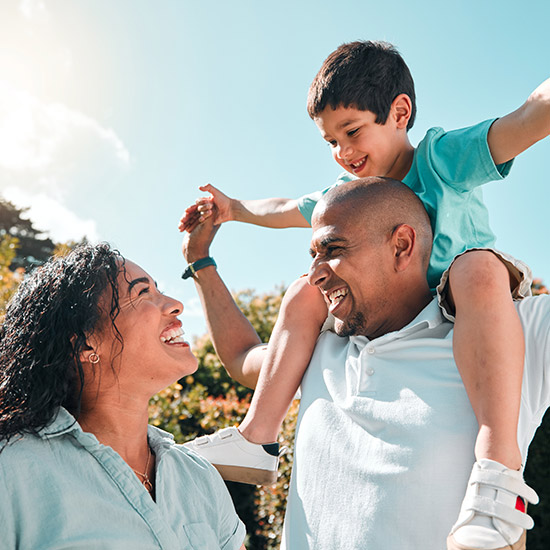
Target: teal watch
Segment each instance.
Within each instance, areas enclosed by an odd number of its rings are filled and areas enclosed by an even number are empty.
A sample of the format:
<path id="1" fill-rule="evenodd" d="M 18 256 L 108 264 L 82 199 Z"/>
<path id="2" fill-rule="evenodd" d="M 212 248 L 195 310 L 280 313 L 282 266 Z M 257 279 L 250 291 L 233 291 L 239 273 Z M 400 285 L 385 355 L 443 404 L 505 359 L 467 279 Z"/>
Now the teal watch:
<path id="1" fill-rule="evenodd" d="M 206 267 L 211 266 L 217 267 L 216 263 L 212 257 L 208 256 L 209 257 L 202 258 L 188 265 L 182 274 L 182 279 L 187 279 L 194 276 L 196 272 Z"/>

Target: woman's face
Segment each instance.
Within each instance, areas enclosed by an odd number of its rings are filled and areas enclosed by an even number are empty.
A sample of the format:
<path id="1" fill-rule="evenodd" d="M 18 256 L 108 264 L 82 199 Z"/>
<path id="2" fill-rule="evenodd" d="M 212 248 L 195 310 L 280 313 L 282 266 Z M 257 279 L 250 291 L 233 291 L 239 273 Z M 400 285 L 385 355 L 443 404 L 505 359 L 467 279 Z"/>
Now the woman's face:
<path id="1" fill-rule="evenodd" d="M 140 393 L 141 389 L 151 395 L 161 390 L 171 383 L 197 370 L 197 360 L 191 352 L 189 344 L 183 340 L 182 322 L 176 317 L 183 312 L 183 305 L 178 301 L 164 295 L 158 291 L 155 281 L 141 268 L 127 259 L 118 276 L 119 305 L 120 311 L 115 322 L 123 341 L 122 352 L 116 338 L 115 332 L 109 319 L 102 323 L 103 328 L 96 332 L 97 345 L 93 346 L 100 357 L 101 364 L 109 363 L 115 369 L 107 369 L 116 373 L 117 387 L 131 389 Z M 102 368 L 102 386 L 105 382 L 104 377 L 106 371 Z M 110 296 L 106 302 L 110 304 Z"/>

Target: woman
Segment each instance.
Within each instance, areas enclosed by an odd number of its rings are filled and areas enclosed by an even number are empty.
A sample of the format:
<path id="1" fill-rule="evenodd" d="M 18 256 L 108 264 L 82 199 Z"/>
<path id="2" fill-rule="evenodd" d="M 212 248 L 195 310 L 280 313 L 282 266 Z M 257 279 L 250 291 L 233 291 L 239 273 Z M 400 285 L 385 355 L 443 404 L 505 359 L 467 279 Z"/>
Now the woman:
<path id="1" fill-rule="evenodd" d="M 178 315 L 184 310 L 181 303 L 160 293 L 151 277 L 134 263 L 126 260 L 105 244 L 79 247 L 63 258 L 54 258 L 24 280 L 8 307 L 0 338 L 0 544 L 1 548 L 110 549 L 243 549 L 244 527 L 237 516 L 223 482 L 212 466 L 180 445 L 175 445 L 170 435 L 148 424 L 148 402 L 150 397 L 174 381 L 197 370 L 197 362 L 184 338 Z"/>

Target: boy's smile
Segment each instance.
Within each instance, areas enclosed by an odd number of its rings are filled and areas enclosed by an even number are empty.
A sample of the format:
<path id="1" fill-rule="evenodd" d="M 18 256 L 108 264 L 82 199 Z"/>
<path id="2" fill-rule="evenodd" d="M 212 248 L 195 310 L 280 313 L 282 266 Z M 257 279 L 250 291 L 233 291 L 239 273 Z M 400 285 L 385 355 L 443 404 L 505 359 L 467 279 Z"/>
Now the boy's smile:
<path id="1" fill-rule="evenodd" d="M 329 105 L 314 120 L 325 140 L 330 144 L 333 156 L 337 163 L 347 171 L 359 177 L 376 176 L 384 176 L 402 180 L 411 166 L 414 150 L 408 139 L 406 128 L 408 117 L 399 112 L 399 95 L 392 105 L 388 118 L 384 124 L 375 123 L 376 116 L 373 112 L 360 110 L 353 107 L 339 107 L 332 109 Z"/>

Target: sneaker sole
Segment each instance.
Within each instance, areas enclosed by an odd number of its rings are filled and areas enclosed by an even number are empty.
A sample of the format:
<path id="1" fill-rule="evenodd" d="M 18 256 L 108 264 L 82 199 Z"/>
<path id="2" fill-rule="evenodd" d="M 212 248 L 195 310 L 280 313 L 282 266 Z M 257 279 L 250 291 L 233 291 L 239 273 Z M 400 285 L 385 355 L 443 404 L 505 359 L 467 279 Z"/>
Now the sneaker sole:
<path id="1" fill-rule="evenodd" d="M 238 482 L 255 485 L 271 485 L 275 483 L 277 479 L 277 471 L 266 470 L 250 468 L 226 465 L 213 464 L 224 480 L 229 481 Z"/>
<path id="2" fill-rule="evenodd" d="M 483 550 L 475 547 L 464 546 L 457 543 L 451 534 L 447 539 L 447 550 Z M 516 543 L 511 546 L 506 546 L 494 550 L 526 550 L 526 531 L 524 531 L 521 537 Z"/>

